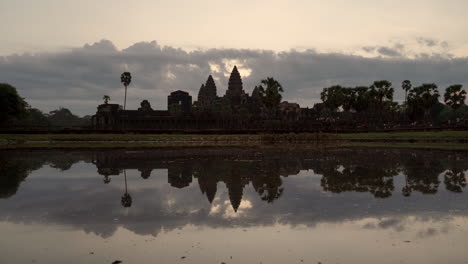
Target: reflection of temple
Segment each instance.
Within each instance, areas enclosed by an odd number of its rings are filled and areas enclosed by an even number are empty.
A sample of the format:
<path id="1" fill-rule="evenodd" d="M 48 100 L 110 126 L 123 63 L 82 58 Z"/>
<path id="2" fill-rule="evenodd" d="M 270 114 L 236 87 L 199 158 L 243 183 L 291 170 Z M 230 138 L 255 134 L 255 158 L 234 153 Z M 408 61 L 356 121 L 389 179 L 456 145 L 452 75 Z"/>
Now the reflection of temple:
<path id="1" fill-rule="evenodd" d="M 313 170 L 315 174 L 323 175 L 320 182 L 323 190 L 335 193 L 348 192 L 363 192 L 370 193 L 378 198 L 385 198 L 391 196 L 395 190 L 394 177 L 400 174 L 405 175 L 405 186 L 400 190 L 404 196 L 408 196 L 413 192 L 419 192 L 425 194 L 433 194 L 437 192 L 440 182 L 439 177 L 445 170 L 444 181 L 447 190 L 454 192 L 461 192 L 466 186 L 466 180 L 464 171 L 468 168 L 464 163 L 468 158 L 450 157 L 453 161 L 448 164 L 442 163 L 448 161 L 446 156 L 421 151 L 417 154 L 396 150 L 381 150 L 372 152 L 365 150 L 349 150 L 345 149 L 338 151 L 310 151 L 292 150 L 284 152 L 267 152 L 261 153 L 262 158 L 258 159 L 259 152 L 246 151 L 240 154 L 234 154 L 224 153 L 212 156 L 208 160 L 201 157 L 193 156 L 189 159 L 180 158 L 156 157 L 149 151 L 124 155 L 120 155 L 116 153 L 108 153 L 113 159 L 105 155 L 97 158 L 97 165 L 99 173 L 105 176 L 114 171 L 117 176 L 122 169 L 138 169 L 141 173 L 142 178 L 148 179 L 153 169 L 159 169 L 163 168 L 168 170 L 168 182 L 172 187 L 181 188 L 189 186 L 193 180 L 197 181 L 201 192 L 211 204 L 215 198 L 219 182 L 223 182 L 228 190 L 229 197 L 232 207 L 237 210 L 241 202 L 245 187 L 251 184 L 262 200 L 268 202 L 273 202 L 283 194 L 282 177 L 298 174 L 300 170 Z"/>
<path id="2" fill-rule="evenodd" d="M 216 195 L 219 182 L 223 182 L 226 186 L 232 207 L 236 212 L 242 201 L 244 187 L 252 183 L 262 199 L 268 202 L 272 202 L 280 197 L 282 190 L 281 186 L 282 184 L 280 173 L 292 174 L 296 174 L 298 171 L 296 167 L 288 169 L 277 170 L 274 166 L 258 166 L 254 163 L 244 162 L 237 162 L 233 160 L 217 159 L 212 160 L 192 159 L 178 159 L 170 160 L 152 157 L 149 151 L 135 153 L 129 154 L 114 152 L 110 152 L 105 155 L 97 155 L 95 163 L 98 168 L 98 173 L 105 177 L 121 175 L 122 170 L 134 169 L 140 171 L 142 179 L 148 179 L 151 175 L 151 170 L 162 169 L 167 169 L 168 182 L 172 187 L 179 188 L 183 188 L 187 187 L 192 183 L 192 179 L 197 179 L 201 193 L 205 195 L 210 203 L 212 203 Z"/>
<path id="3" fill-rule="evenodd" d="M 180 150 L 166 149 L 135 151 L 113 150 L 109 151 L 79 152 L 64 155 L 60 152 L 51 152 L 46 155 L 41 152 L 0 152 L 0 198 L 7 198 L 14 195 L 21 183 L 31 171 L 40 168 L 45 164 L 63 170 L 69 169 L 71 165 L 81 160 L 94 163 L 107 184 L 115 176 L 123 177 L 124 170 L 138 170 L 144 180 L 156 175 L 152 172 L 156 169 L 167 169 L 168 184 L 176 188 L 184 188 L 194 183 L 198 185 L 201 192 L 210 203 L 214 201 L 217 193 L 218 183 L 223 182 L 226 187 L 232 206 L 236 211 L 241 202 L 245 187 L 250 184 L 264 202 L 273 202 L 283 195 L 283 179 L 289 175 L 296 175 L 302 170 L 313 170 L 314 174 L 321 176 L 320 185 L 324 191 L 335 193 L 348 192 L 359 192 L 368 193 L 378 198 L 385 198 L 396 194 L 410 196 L 414 193 L 434 194 L 441 190 L 441 184 L 448 191 L 456 193 L 464 192 L 467 184 L 468 154 L 455 152 L 387 149 L 370 149 L 350 148 L 321 150 L 308 148 L 295 147 L 288 149 L 263 148 L 251 149 L 189 149 Z M 394 178 L 400 174 L 404 179 L 402 186 L 395 185 Z"/>
<path id="4" fill-rule="evenodd" d="M 224 96 L 218 96 L 215 81 L 210 74 L 205 84 L 199 88 L 197 101 L 192 105 L 192 97 L 189 93 L 179 90 L 171 93 L 168 97 L 167 110 L 153 110 L 148 100 L 142 100 L 139 110 L 124 110 L 117 104 L 102 104 L 98 106 L 97 112 L 92 118 L 92 124 L 93 128 L 101 130 L 162 130 L 185 129 L 233 129 L 233 119 L 238 129 L 245 128 L 247 119 L 251 120 L 250 126 L 258 125 L 260 116 L 260 95 L 258 87 L 253 88 L 252 96 L 245 92 L 241 76 L 235 65 L 228 80 L 228 87 Z M 308 108 L 302 108 L 296 103 L 282 102 L 279 106 L 279 116 L 273 118 L 279 118 L 285 123 L 298 121 L 303 116 L 310 112 Z M 229 124 L 220 121 L 232 120 Z"/>

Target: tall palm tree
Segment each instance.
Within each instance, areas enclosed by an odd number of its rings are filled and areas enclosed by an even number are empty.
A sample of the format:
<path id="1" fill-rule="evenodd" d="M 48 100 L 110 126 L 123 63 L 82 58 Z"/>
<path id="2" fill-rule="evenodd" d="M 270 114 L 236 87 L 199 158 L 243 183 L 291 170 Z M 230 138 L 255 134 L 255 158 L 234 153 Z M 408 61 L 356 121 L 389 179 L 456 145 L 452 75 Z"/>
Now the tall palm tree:
<path id="1" fill-rule="evenodd" d="M 406 80 L 402 82 L 402 88 L 405 92 L 405 104 L 407 101 L 407 95 L 408 91 L 412 88 L 412 84 L 410 80 Z"/>
<path id="2" fill-rule="evenodd" d="M 383 118 L 384 114 L 384 106 L 391 102 L 392 102 L 393 98 L 394 88 L 392 87 L 392 83 L 386 80 L 379 81 L 375 81 L 370 87 L 369 93 L 371 105 L 373 109 L 370 109 L 376 111 L 372 115 L 372 122 L 383 124 L 384 122 Z"/>
<path id="3" fill-rule="evenodd" d="M 121 74 L 121 82 L 125 87 L 125 92 L 124 107 L 124 111 L 126 108 L 126 104 L 127 92 L 127 88 L 130 83 L 131 83 L 132 77 L 130 72 L 125 72 Z"/>
<path id="4" fill-rule="evenodd" d="M 408 104 L 413 110 L 418 109 L 422 109 L 424 113 L 424 121 L 427 122 L 429 121 L 430 111 L 434 105 L 438 104 L 439 93 L 437 89 L 437 85 L 433 83 L 425 84 L 414 88 L 409 91 L 408 98 Z"/>
<path id="5" fill-rule="evenodd" d="M 459 108 L 459 107 L 463 105 L 466 97 L 466 91 L 462 89 L 463 86 L 459 84 L 455 85 L 452 85 L 447 88 L 445 93 L 444 96 L 444 100 L 445 104 L 449 106 L 453 109 L 455 110 Z"/>
<path id="6" fill-rule="evenodd" d="M 405 98 L 403 112 L 404 110 L 404 121 L 406 121 L 408 116 L 408 91 L 411 90 L 412 86 L 412 84 L 410 80 L 404 80 L 402 83 L 402 88 L 405 92 Z"/>
<path id="7" fill-rule="evenodd" d="M 388 81 L 384 80 L 380 81 L 375 81 L 371 87 L 370 88 L 372 93 L 376 98 L 378 100 L 379 104 L 382 104 L 383 100 L 386 99 L 390 101 L 394 99 L 393 98 L 394 88 L 391 87 L 392 83 Z"/>

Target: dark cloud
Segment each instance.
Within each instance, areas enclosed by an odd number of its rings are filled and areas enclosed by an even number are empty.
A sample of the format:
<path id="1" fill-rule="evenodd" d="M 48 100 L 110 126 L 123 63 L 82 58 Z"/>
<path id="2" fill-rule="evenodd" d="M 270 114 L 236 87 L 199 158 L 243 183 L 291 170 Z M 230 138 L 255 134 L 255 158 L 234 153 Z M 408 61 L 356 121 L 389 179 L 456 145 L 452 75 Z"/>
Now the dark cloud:
<path id="1" fill-rule="evenodd" d="M 380 55 L 391 57 L 397 57 L 401 56 L 400 52 L 396 49 L 387 47 L 381 47 L 377 49 L 377 50 Z"/>
<path id="2" fill-rule="evenodd" d="M 243 77 L 245 90 L 251 92 L 253 88 L 263 77 L 272 76 L 279 80 L 285 88 L 285 100 L 298 102 L 304 106 L 311 106 L 320 100 L 319 94 L 322 88 L 334 84 L 341 84 L 350 86 L 371 84 L 374 80 L 387 79 L 394 83 L 396 90 L 396 99 L 403 99 L 403 93 L 399 88 L 402 80 L 409 79 L 416 84 L 424 82 L 435 82 L 444 87 L 454 83 L 468 84 L 468 58 L 452 58 L 438 54 L 421 55 L 411 59 L 405 57 L 405 48 L 401 43 L 390 47 L 365 47 L 364 51 L 377 52 L 378 57 L 372 58 L 336 53 L 319 53 L 313 50 L 276 52 L 265 50 L 231 49 L 215 49 L 188 51 L 171 47 L 161 47 L 155 42 L 140 42 L 120 51 L 108 39 L 96 43 L 79 48 L 54 53 L 26 54 L 0 57 L 0 82 L 7 82 L 17 87 L 22 96 L 34 106 L 48 111 L 59 106 L 65 106 L 80 114 L 93 114 L 103 95 L 110 95 L 112 101 L 121 103 L 123 99 L 123 87 L 120 83 L 119 76 L 124 71 L 132 71 L 133 81 L 128 90 L 128 103 L 130 108 L 137 108 L 142 99 L 149 99 L 154 109 L 166 109 L 166 96 L 172 91 L 180 89 L 188 91 L 195 97 L 201 84 L 205 82 L 208 75 L 213 74 L 218 88 L 218 94 L 224 95 L 226 89 L 229 72 L 234 64 L 239 64 L 242 68 L 250 70 L 250 75 Z"/>
<path id="3" fill-rule="evenodd" d="M 429 47 L 433 47 L 438 45 L 440 43 L 436 40 L 431 38 L 427 38 L 421 37 L 417 39 L 417 42 L 421 45 L 423 45 Z"/>
<path id="4" fill-rule="evenodd" d="M 362 48 L 365 52 L 371 53 L 375 51 L 376 49 L 376 47 L 368 46 L 366 46 Z"/>

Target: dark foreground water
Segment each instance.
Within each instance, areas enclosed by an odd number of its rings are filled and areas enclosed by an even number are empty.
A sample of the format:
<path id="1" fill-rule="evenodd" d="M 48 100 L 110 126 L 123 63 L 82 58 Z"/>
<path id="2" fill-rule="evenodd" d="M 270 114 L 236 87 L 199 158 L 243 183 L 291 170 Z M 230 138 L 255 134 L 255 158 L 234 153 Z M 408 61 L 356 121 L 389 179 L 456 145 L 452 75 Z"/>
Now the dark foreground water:
<path id="1" fill-rule="evenodd" d="M 202 149 L 126 151 L 120 150 L 94 151 L 32 151 L 0 152 L 0 263 L 111 263 L 119 259 L 123 263 L 406 263 L 468 263 L 468 198 L 466 185 L 468 165 L 467 152 L 350 148 L 270 148 L 252 149 Z"/>

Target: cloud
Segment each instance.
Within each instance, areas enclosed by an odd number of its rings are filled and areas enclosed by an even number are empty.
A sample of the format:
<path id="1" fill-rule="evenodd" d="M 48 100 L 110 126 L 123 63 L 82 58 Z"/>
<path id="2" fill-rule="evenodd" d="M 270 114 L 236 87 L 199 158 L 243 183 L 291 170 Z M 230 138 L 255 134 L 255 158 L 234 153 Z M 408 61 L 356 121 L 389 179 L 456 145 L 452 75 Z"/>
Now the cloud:
<path id="1" fill-rule="evenodd" d="M 419 44 L 430 47 L 432 47 L 436 46 L 440 43 L 437 40 L 430 38 L 419 37 L 417 40 Z"/>
<path id="2" fill-rule="evenodd" d="M 406 46 L 398 43 L 390 47 L 363 47 L 364 51 L 373 53 L 375 57 L 366 57 L 355 55 L 336 53 L 319 53 L 313 50 L 275 52 L 268 50 L 230 49 L 213 49 L 189 51 L 168 46 L 160 47 L 156 41 L 140 42 L 119 51 L 110 40 L 103 40 L 99 42 L 61 52 L 0 56 L 0 82 L 7 82 L 17 87 L 21 95 L 35 107 L 48 111 L 60 106 L 67 107 L 79 114 L 93 114 L 103 95 L 109 95 L 112 102 L 123 103 L 124 89 L 120 82 L 120 74 L 124 71 L 131 71 L 133 79 L 128 91 L 128 104 L 130 109 L 137 108 L 142 100 L 148 99 L 154 109 L 166 109 L 167 95 L 174 90 L 186 90 L 195 98 L 201 85 L 211 73 L 215 79 L 219 95 L 224 95 L 233 62 L 238 65 L 243 75 L 244 89 L 248 92 L 265 77 L 272 76 L 281 82 L 285 88 L 284 99 L 290 101 L 297 101 L 303 106 L 311 106 L 320 100 L 320 92 L 323 87 L 335 84 L 354 86 L 371 84 L 374 80 L 387 79 L 394 83 L 396 100 L 402 100 L 403 92 L 399 88 L 402 80 L 409 79 L 416 85 L 423 82 L 434 82 L 440 84 L 442 88 L 454 83 L 468 84 L 468 58 L 452 58 L 443 53 L 428 52 L 410 57 Z M 442 47 L 448 47 L 448 43 L 440 42 Z M 420 40 L 427 45 L 432 43 L 427 40 Z"/>
<path id="3" fill-rule="evenodd" d="M 379 54 L 390 57 L 396 57 L 401 56 L 401 54 L 397 49 L 386 47 L 381 47 L 377 50 Z"/>

